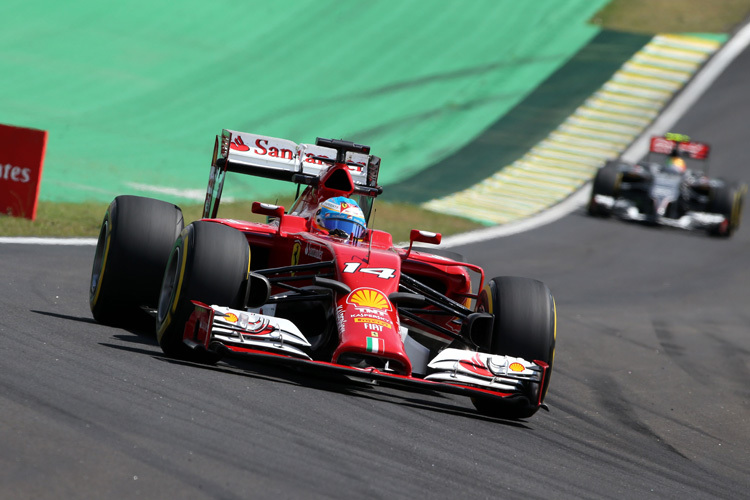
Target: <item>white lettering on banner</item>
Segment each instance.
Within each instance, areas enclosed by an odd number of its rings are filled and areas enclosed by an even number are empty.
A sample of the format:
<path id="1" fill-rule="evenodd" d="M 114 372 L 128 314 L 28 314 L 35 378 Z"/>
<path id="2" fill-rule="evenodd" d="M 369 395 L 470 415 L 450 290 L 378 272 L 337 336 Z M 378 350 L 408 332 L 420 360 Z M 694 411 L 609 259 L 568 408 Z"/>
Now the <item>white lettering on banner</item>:
<path id="1" fill-rule="evenodd" d="M 256 149 L 254 151 L 255 154 L 260 156 L 267 155 L 271 157 L 281 158 L 286 159 L 292 160 L 294 157 L 294 152 L 288 149 L 280 149 L 274 146 L 268 147 L 269 140 L 259 138 L 255 141 Z"/>
<path id="2" fill-rule="evenodd" d="M 3 165 L 5 166 L 0 165 L 0 179 L 5 180 L 10 180 L 16 182 L 26 183 L 30 181 L 30 168 L 23 168 L 15 166 L 9 164 Z"/>
<path id="3" fill-rule="evenodd" d="M 316 156 L 320 158 L 328 158 L 327 156 L 321 155 L 315 155 L 311 153 L 306 153 L 305 156 L 305 160 L 303 160 L 307 163 L 310 163 L 318 165 L 324 165 L 324 162 L 320 160 L 315 159 Z"/>

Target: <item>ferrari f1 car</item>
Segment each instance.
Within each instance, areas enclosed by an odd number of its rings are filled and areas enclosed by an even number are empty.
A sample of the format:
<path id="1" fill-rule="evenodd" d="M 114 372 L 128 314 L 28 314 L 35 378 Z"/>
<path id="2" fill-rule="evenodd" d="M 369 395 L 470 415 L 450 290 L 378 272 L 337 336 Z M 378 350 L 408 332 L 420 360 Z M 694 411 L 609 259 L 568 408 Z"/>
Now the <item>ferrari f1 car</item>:
<path id="1" fill-rule="evenodd" d="M 215 363 L 223 357 L 235 356 L 341 374 L 348 378 L 469 396 L 480 413 L 510 419 L 528 418 L 543 406 L 552 370 L 556 337 L 556 311 L 553 296 L 542 281 L 507 275 L 486 280 L 482 268 L 414 244 L 440 244 L 441 234 L 412 229 L 409 245 L 394 246 L 390 233 L 367 227 L 375 198 L 383 192 L 377 181 L 381 160 L 366 146 L 347 141 L 318 138 L 314 144 L 296 144 L 291 141 L 229 130 L 216 137 L 202 219 L 185 226 L 180 208 L 167 202 L 135 196 L 116 196 L 105 214 L 95 254 L 90 285 L 90 307 L 97 322 L 120 326 L 141 309 L 155 316 L 157 342 L 167 356 L 202 363 Z M 266 217 L 266 223 L 217 218 L 222 190 L 228 171 L 296 183 L 298 196 L 290 209 L 254 201 L 251 211 Z"/>
<path id="2" fill-rule="evenodd" d="M 599 170 L 594 178 L 587 212 L 594 216 L 615 216 L 625 220 L 642 222 L 655 225 L 663 225 L 692 230 L 703 230 L 714 236 L 728 237 L 739 228 L 746 185 L 709 177 L 702 166 L 707 160 L 710 150 L 709 145 L 691 140 L 686 136 L 679 134 L 651 137 L 650 151 L 645 160 L 633 164 L 619 160 L 609 162 Z"/>

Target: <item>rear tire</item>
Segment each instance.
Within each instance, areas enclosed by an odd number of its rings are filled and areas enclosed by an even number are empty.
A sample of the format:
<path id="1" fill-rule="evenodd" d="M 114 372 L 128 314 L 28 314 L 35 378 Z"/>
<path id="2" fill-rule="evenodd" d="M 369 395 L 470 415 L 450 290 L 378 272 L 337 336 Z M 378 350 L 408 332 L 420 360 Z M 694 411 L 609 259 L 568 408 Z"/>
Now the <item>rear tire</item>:
<path id="1" fill-rule="evenodd" d="M 183 342 L 184 326 L 194 309 L 192 299 L 210 305 L 219 305 L 241 310 L 244 300 L 244 285 L 248 275 L 250 259 L 250 251 L 246 237 L 238 230 L 218 223 L 203 221 L 196 221 L 186 227 L 175 241 L 164 273 L 159 297 L 156 323 L 157 339 L 164 353 L 175 358 L 201 362 L 213 362 L 217 358 L 209 353 L 188 348 Z"/>
<path id="2" fill-rule="evenodd" d="M 740 223 L 745 191 L 745 186 L 739 186 L 726 184 L 713 190 L 712 190 L 708 208 L 709 212 L 723 215 L 727 221 L 709 233 L 720 237 L 730 237 L 739 227 Z"/>
<path id="3" fill-rule="evenodd" d="M 549 365 L 541 394 L 542 402 L 546 394 L 553 367 L 556 338 L 556 309 L 554 299 L 548 287 L 540 281 L 519 277 L 495 277 L 487 283 L 479 296 L 477 311 L 493 313 L 495 317 L 489 349 L 490 353 L 524 358 L 529 361 L 543 361 Z M 472 400 L 479 413 L 497 417 L 517 419 L 531 417 L 539 408 L 534 405 L 510 405 L 503 401 L 484 399 L 477 397 Z"/>
<path id="4" fill-rule="evenodd" d="M 591 194 L 587 208 L 588 215 L 595 216 L 606 217 L 610 215 L 609 211 L 599 205 L 595 202 L 595 196 L 600 195 L 609 196 L 615 198 L 617 197 L 622 176 L 618 169 L 616 164 L 609 163 L 598 170 L 592 184 Z"/>
<path id="5" fill-rule="evenodd" d="M 156 307 L 164 269 L 175 239 L 183 229 L 183 214 L 178 206 L 158 200 L 135 196 L 118 196 L 111 203 L 104 216 L 97 243 L 92 269 L 89 292 L 90 309 L 97 322 L 119 326 L 134 320 L 140 312 L 140 306 Z"/>

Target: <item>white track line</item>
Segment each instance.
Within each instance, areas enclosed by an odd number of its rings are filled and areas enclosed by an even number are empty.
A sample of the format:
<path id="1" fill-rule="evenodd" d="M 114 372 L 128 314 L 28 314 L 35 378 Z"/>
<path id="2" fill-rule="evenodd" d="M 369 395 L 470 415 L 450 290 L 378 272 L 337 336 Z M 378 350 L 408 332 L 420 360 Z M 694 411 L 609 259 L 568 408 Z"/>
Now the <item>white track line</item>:
<path id="1" fill-rule="evenodd" d="M 750 23 L 741 29 L 721 48 L 714 55 L 664 111 L 658 116 L 652 124 L 630 147 L 621 157 L 626 161 L 637 162 L 648 147 L 651 135 L 665 134 L 700 97 L 729 65 L 750 43 Z"/>
<path id="2" fill-rule="evenodd" d="M 31 237 L 0 237 L 0 244 L 13 244 L 36 245 L 67 245 L 71 246 L 94 245 L 98 242 L 96 238 L 53 238 Z"/>
<path id="3" fill-rule="evenodd" d="M 640 135 L 621 156 L 626 161 L 634 162 L 639 160 L 647 148 L 651 136 L 666 133 L 700 97 L 729 65 L 750 43 L 750 24 L 746 24 L 722 47 L 713 56 L 678 95 L 651 124 Z M 473 231 L 444 238 L 439 247 L 447 248 L 475 243 L 502 237 L 537 228 L 555 221 L 582 207 L 588 200 L 590 181 L 569 197 L 560 203 L 534 216 L 520 221 Z"/>
<path id="4" fill-rule="evenodd" d="M 652 135 L 665 133 L 697 100 L 729 65 L 750 43 L 750 23 L 740 29 L 706 64 L 659 116 L 631 145 L 623 154 L 622 158 L 628 161 L 638 161 Z M 575 193 L 555 206 L 527 219 L 506 224 L 447 237 L 441 242 L 440 248 L 446 248 L 474 243 L 515 234 L 533 229 L 553 222 L 582 207 L 588 199 L 589 182 Z M 27 237 L 0 237 L 0 243 L 47 245 L 95 245 L 97 240 L 93 238 L 49 238 Z"/>

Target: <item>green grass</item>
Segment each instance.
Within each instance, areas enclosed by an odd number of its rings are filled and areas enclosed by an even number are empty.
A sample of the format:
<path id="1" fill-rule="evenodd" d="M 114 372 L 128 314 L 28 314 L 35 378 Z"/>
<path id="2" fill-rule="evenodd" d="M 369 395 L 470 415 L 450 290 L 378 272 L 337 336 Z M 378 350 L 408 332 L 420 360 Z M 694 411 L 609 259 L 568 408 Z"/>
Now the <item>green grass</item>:
<path id="1" fill-rule="evenodd" d="M 39 202 L 36 221 L 26 219 L 0 215 L 0 236 L 81 237 L 94 237 L 98 235 L 102 218 L 107 208 L 107 204 L 99 203 L 87 203 L 81 204 L 65 203 Z M 448 216 L 429 211 L 413 205 L 375 201 L 375 213 L 371 217 L 371 227 L 390 232 L 393 236 L 394 242 L 408 241 L 410 229 L 419 229 L 437 232 L 448 235 L 485 227 L 466 219 Z M 220 205 L 219 217 L 261 222 L 265 221 L 265 217 L 251 213 L 251 202 L 235 202 Z M 203 204 L 181 205 L 186 223 L 202 218 Z M 290 200 L 279 200 L 279 205 L 290 206 Z"/>
<path id="2" fill-rule="evenodd" d="M 643 0 L 614 0 L 592 17 L 591 22 L 606 29 L 649 34 L 670 32 L 674 33 L 697 32 L 730 33 L 750 15 L 750 0 Z M 39 203 L 36 221 L 0 215 L 0 236 L 90 237 L 98 235 L 101 219 L 108 205 L 93 203 L 55 203 L 43 201 Z M 465 219 L 434 213 L 412 205 L 396 203 L 377 202 L 372 227 L 390 232 L 396 241 L 407 241 L 410 229 L 423 229 L 449 235 L 483 227 L 476 223 Z M 223 204 L 219 216 L 254 221 L 263 221 L 263 217 L 251 214 L 249 202 Z M 202 204 L 182 206 L 186 222 L 199 219 L 202 211 Z"/>
<path id="3" fill-rule="evenodd" d="M 730 33 L 750 15 L 750 0 L 614 0 L 592 17 L 591 22 L 604 28 L 612 30 L 651 34 L 662 33 Z"/>

